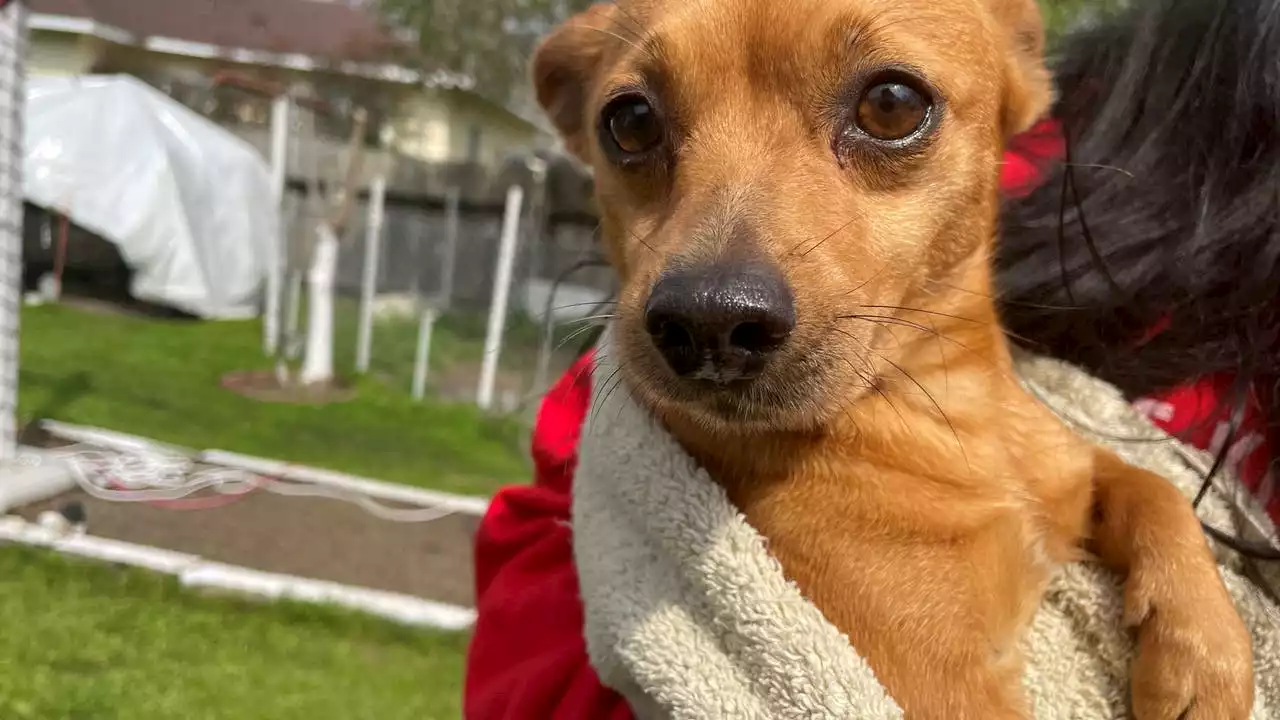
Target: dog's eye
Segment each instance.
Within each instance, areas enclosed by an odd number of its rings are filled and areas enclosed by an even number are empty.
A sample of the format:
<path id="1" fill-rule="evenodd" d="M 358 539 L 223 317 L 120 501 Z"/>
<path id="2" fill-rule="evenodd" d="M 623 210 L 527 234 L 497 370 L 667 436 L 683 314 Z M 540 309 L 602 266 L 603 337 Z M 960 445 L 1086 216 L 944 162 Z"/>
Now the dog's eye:
<path id="1" fill-rule="evenodd" d="M 614 146 L 624 155 L 640 155 L 657 147 L 663 141 L 663 130 L 655 109 L 645 98 L 637 96 L 624 96 L 613 101 L 606 106 L 602 114 L 603 128 Z"/>
<path id="2" fill-rule="evenodd" d="M 860 129 L 868 135 L 879 140 L 888 141 L 901 140 L 915 133 L 928 119 L 930 108 L 929 100 L 922 93 L 902 82 L 888 81 L 873 85 L 864 92 L 859 100 L 856 112 L 857 123 Z"/>

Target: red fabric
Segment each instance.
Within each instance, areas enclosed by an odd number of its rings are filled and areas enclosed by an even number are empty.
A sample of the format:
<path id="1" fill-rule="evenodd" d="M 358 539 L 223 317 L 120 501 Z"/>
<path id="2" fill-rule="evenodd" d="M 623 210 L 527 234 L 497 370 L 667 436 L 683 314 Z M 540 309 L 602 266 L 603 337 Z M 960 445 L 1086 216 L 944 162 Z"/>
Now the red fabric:
<path id="1" fill-rule="evenodd" d="M 1048 166 L 1065 155 L 1065 142 L 1059 123 L 1052 119 L 1044 119 L 1025 132 L 1013 138 L 1006 149 L 1001 170 L 1000 185 L 1002 193 L 1010 197 L 1022 197 L 1034 190 Z"/>
<path id="2" fill-rule="evenodd" d="M 1280 525 L 1280 497 L 1277 493 L 1275 478 L 1270 469 L 1272 454 L 1268 439 L 1266 410 L 1271 404 L 1252 387 L 1246 397 L 1245 408 L 1234 436 L 1230 432 L 1231 415 L 1236 404 L 1235 375 L 1220 373 L 1138 400 L 1134 405 L 1166 432 L 1202 450 L 1206 450 L 1215 455 L 1223 450 L 1231 436 L 1223 468 L 1233 472 L 1267 511 L 1273 522 Z"/>
<path id="3" fill-rule="evenodd" d="M 477 618 L 468 655 L 464 693 L 464 717 L 473 720 L 597 720 L 625 720 L 632 717 L 624 699 L 602 685 L 588 661 L 583 632 L 583 613 L 573 558 L 570 522 L 570 489 L 580 428 L 587 412 L 591 383 L 591 355 L 582 357 L 545 397 L 538 415 L 532 445 L 535 468 L 534 485 L 505 488 L 495 496 L 479 528 L 475 546 Z"/>
<path id="4" fill-rule="evenodd" d="M 588 661 L 583 632 L 583 611 L 572 553 L 570 491 L 577 458 L 576 447 L 589 404 L 591 355 L 581 358 L 551 390 L 541 405 L 532 443 L 535 474 L 534 485 L 506 488 L 495 496 L 477 534 L 475 550 L 477 617 L 468 657 L 464 693 L 464 716 L 470 720 L 598 719 L 629 720 L 633 715 L 621 696 L 603 686 Z M 1231 377 L 1207 379 L 1136 403 L 1171 433 L 1186 432 L 1186 440 L 1203 449 L 1221 445 L 1223 434 L 1213 414 L 1217 399 L 1230 389 Z M 1064 154 L 1058 125 L 1050 120 L 1039 124 L 1010 144 L 1000 176 L 1002 191 L 1015 197 L 1029 192 L 1050 162 Z M 1261 406 L 1255 397 L 1242 432 L 1233 445 L 1233 468 L 1241 471 L 1250 487 L 1270 497 L 1272 483 L 1266 471 L 1270 456 L 1261 429 Z M 1272 514 L 1280 520 L 1280 499 L 1271 499 Z"/>

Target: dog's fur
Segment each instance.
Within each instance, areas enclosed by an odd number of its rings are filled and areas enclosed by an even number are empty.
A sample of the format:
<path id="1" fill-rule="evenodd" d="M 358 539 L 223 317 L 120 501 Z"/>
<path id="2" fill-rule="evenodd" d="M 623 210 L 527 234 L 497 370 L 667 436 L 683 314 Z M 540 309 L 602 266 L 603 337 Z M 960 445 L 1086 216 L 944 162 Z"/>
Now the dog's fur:
<path id="1" fill-rule="evenodd" d="M 1127 619 L 1138 627 L 1139 651 L 1133 670 L 1134 711 L 1139 720 L 1247 718 L 1253 699 L 1250 639 L 1223 586 L 1192 509 L 1170 484 L 1082 441 L 1019 386 L 991 295 L 990 259 L 998 214 L 997 183 L 1004 142 L 1040 117 L 1053 99 L 1035 0 L 634 0 L 594 7 L 557 29 L 541 45 L 532 63 L 538 98 L 573 153 L 593 167 L 607 252 L 622 281 L 615 321 L 621 381 L 721 483 L 799 587 L 852 642 L 910 718 L 995 720 L 1027 717 L 1017 646 L 1054 566 L 1077 559 L 1085 546 L 1126 576 Z M 651 288 L 668 269 L 735 257 L 770 263 L 783 272 L 794 294 L 798 323 L 785 347 L 748 389 L 712 392 L 674 379 L 653 346 L 642 319 Z M 886 66 L 904 70 L 931 90 L 938 122 L 926 137 L 906 149 L 848 145 L 837 139 L 868 75 Z M 599 112 L 620 90 L 642 93 L 658 111 L 666 130 L 662 152 L 625 167 L 613 162 L 598 142 Z"/>

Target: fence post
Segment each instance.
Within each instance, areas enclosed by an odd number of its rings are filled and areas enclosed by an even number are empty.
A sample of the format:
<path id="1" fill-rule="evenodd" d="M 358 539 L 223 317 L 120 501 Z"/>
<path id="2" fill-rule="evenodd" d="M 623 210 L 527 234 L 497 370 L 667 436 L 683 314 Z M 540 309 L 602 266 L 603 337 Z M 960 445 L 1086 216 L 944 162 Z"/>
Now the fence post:
<path id="1" fill-rule="evenodd" d="M 553 244 L 553 239 L 547 235 L 548 224 L 548 163 L 536 157 L 536 163 L 531 163 L 535 186 L 535 211 L 531 213 L 533 229 L 529 234 L 531 239 L 529 280 L 541 279 L 543 267 L 543 255 Z M 549 299 L 545 306 L 548 316 L 541 318 L 544 330 L 533 378 L 532 393 L 540 395 L 548 390 L 548 379 L 551 356 L 554 352 L 553 341 L 556 323 L 554 317 L 554 294 L 558 284 L 554 283 L 549 287 Z"/>
<path id="2" fill-rule="evenodd" d="M 26 8 L 21 0 L 0 0 L 0 460 L 13 460 L 17 452 L 17 403 L 22 272 L 21 268 L 24 189 L 22 182 L 23 152 L 23 118 L 26 101 L 24 66 L 26 47 Z"/>
<path id="3" fill-rule="evenodd" d="M 370 365 L 373 328 L 373 307 L 376 296 L 385 199 L 386 177 L 379 174 L 373 181 L 369 196 L 369 203 L 365 242 L 365 248 L 358 331 L 356 361 L 356 370 L 360 373 L 367 373 Z"/>
<path id="4" fill-rule="evenodd" d="M 516 252 L 523 191 L 519 185 L 512 185 L 507 193 L 493 293 L 491 302 L 477 397 L 477 403 L 481 409 L 488 410 L 492 405 L 500 352 L 507 313 L 508 300 Z"/>
<path id="5" fill-rule="evenodd" d="M 298 343 L 302 305 L 303 273 L 298 262 L 294 239 L 299 228 L 305 227 L 306 215 L 305 202 L 294 195 L 286 194 L 284 203 L 289 210 L 284 214 L 285 224 L 285 233 L 283 234 L 284 266 L 283 280 L 281 313 L 284 324 L 279 342 L 283 345 L 283 357 L 290 361 L 294 360 L 299 349 Z"/>
<path id="6" fill-rule="evenodd" d="M 286 94 L 274 98 L 271 115 L 271 142 L 270 153 L 272 190 L 275 195 L 277 214 L 280 220 L 276 237 L 272 238 L 272 248 L 268 263 L 267 284 L 263 322 L 264 350 L 268 356 L 275 356 L 281 341 L 280 327 L 285 245 L 284 200 L 286 188 L 288 165 L 288 144 L 290 125 L 290 100 Z"/>
<path id="7" fill-rule="evenodd" d="M 421 310 L 418 334 L 418 339 L 415 356 L 412 381 L 411 394 L 414 400 L 419 401 L 424 398 L 428 373 L 431 338 L 438 311 L 433 307 L 427 306 Z"/>
<path id="8" fill-rule="evenodd" d="M 447 310 L 451 305 L 453 290 L 457 247 L 459 239 L 460 209 L 461 190 L 456 185 L 448 189 L 446 193 L 446 220 L 444 253 L 440 267 L 441 271 L 438 307 L 441 311 Z"/>

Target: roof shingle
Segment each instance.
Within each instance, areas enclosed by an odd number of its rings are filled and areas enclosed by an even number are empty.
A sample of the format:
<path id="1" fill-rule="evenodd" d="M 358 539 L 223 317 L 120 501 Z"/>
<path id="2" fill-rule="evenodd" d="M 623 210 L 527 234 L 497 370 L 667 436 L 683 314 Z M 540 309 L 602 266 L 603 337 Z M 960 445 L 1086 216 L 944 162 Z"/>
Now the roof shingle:
<path id="1" fill-rule="evenodd" d="M 304 55 L 333 60 L 370 60 L 387 58 L 398 44 L 370 11 L 334 1 L 306 0 L 30 0 L 32 12 L 85 18 L 119 28 L 140 37 L 163 37 L 222 47 Z"/>

